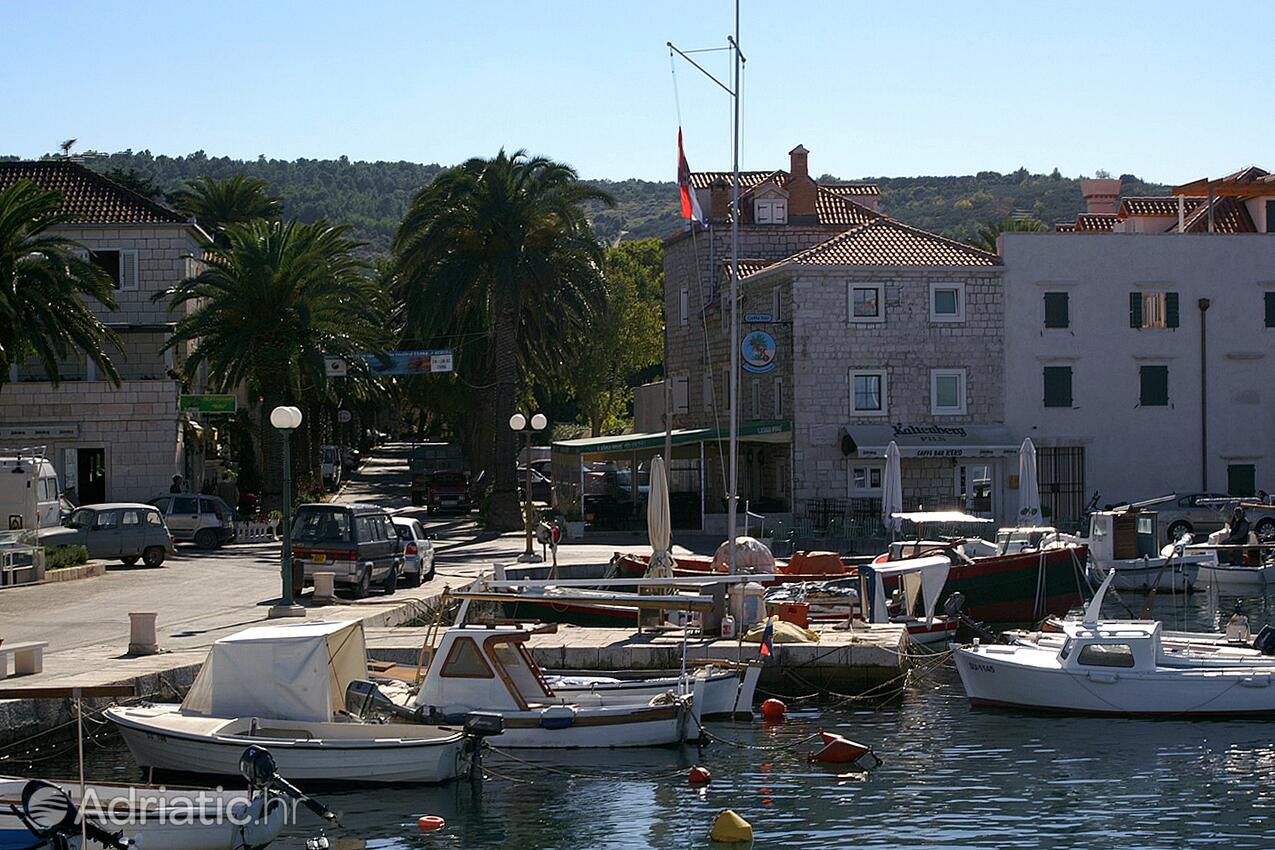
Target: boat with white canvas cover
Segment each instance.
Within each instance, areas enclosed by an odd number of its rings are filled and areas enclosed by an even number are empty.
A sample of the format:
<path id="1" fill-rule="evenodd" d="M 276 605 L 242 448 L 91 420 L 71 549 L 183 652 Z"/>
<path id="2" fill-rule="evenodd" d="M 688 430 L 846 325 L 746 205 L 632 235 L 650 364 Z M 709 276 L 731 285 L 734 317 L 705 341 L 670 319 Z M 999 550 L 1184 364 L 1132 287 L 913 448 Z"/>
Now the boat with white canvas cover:
<path id="1" fill-rule="evenodd" d="M 860 565 L 859 572 L 861 585 L 860 598 L 867 601 L 864 620 L 870 623 L 893 623 L 906 625 L 910 641 L 920 644 L 942 644 L 954 639 L 959 625 L 959 618 L 935 614 L 935 609 L 942 595 L 952 566 L 950 558 L 944 554 L 924 557 Z M 884 584 L 889 579 L 898 579 L 901 592 L 901 608 L 898 614 L 891 614 Z"/>
<path id="2" fill-rule="evenodd" d="M 1110 572 L 1082 622 L 1063 621 L 1063 643 L 1021 641 L 1011 645 L 974 645 L 955 648 L 954 659 L 963 685 L 971 703 L 1054 711 L 1116 715 L 1233 716 L 1275 713 L 1275 659 L 1242 662 L 1223 656 L 1208 657 L 1188 651 L 1165 651 L 1161 622 L 1141 620 L 1098 620 L 1102 599 L 1113 578 Z"/>
<path id="3" fill-rule="evenodd" d="M 654 696 L 578 690 L 568 697 L 556 693 L 525 645 L 533 632 L 520 626 L 453 625 L 443 635 L 411 705 L 444 723 L 471 712 L 495 712 L 503 716 L 502 748 L 566 748 L 656 746 L 676 744 L 699 735 L 703 681 L 692 676 L 692 693 L 684 694 L 672 688 Z"/>
<path id="4" fill-rule="evenodd" d="M 141 767 L 184 773 L 235 775 L 241 752 L 249 745 L 266 746 L 277 760 L 280 772 L 297 781 L 390 782 L 440 783 L 454 778 L 466 770 L 475 745 L 461 730 L 462 716 L 455 727 L 416 723 L 364 723 L 351 718 L 344 705 L 350 684 L 368 679 L 367 662 L 362 622 L 314 622 L 256 627 L 216 641 L 183 703 L 112 707 L 104 713 L 116 726 Z"/>

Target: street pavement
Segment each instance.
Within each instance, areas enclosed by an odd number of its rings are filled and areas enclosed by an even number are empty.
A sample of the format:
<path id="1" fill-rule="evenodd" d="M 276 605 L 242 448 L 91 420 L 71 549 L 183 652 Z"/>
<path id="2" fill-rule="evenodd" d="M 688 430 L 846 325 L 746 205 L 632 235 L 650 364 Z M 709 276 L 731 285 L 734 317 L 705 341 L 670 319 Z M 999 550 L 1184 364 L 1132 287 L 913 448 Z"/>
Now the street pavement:
<path id="1" fill-rule="evenodd" d="M 193 650 L 208 646 L 218 638 L 265 621 L 269 605 L 277 599 L 281 584 L 278 543 L 233 544 L 208 553 L 184 544 L 158 569 L 110 564 L 104 576 L 80 580 L 0 590 L 0 638 L 11 643 L 30 640 L 47 640 L 46 669 L 64 673 L 121 657 L 129 641 L 129 612 L 156 612 L 159 644 L 165 650 Z M 391 598 L 375 593 L 368 598 L 310 610 L 310 617 L 350 619 L 403 610 L 403 602 L 433 598 L 447 585 L 455 588 L 492 569 L 492 563 L 511 563 L 526 547 L 522 533 L 498 535 L 482 531 L 469 516 L 433 516 L 410 506 L 407 460 L 410 445 L 402 443 L 380 447 L 340 490 L 335 499 L 345 502 L 372 502 L 419 517 L 435 538 L 437 578 L 417 589 L 401 590 Z M 649 552 L 645 533 L 631 533 L 566 543 L 559 550 L 559 563 L 603 563 L 617 551 Z M 23 678 L 22 683 L 36 685 L 35 677 Z M 675 545 L 674 555 L 688 550 Z"/>

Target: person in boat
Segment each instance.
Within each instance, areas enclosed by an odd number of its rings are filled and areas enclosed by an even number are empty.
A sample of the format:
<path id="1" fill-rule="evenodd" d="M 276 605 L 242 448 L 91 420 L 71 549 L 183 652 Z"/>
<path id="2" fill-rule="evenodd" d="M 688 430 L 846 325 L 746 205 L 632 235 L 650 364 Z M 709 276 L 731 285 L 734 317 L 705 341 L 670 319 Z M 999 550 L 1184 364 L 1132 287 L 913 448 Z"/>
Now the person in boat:
<path id="1" fill-rule="evenodd" d="M 1249 542 L 1250 526 L 1242 507 L 1237 506 L 1234 510 L 1227 531 L 1227 535 L 1222 542 L 1227 545 L 1245 545 Z M 1239 564 L 1243 562 L 1244 550 L 1236 549 L 1228 552 L 1231 564 Z"/>

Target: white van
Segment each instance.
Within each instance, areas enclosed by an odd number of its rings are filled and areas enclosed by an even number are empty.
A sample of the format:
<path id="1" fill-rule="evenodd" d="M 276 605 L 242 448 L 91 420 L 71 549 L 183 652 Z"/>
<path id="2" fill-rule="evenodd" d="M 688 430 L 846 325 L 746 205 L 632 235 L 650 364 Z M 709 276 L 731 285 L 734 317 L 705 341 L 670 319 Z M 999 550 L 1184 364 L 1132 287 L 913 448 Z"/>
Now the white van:
<path id="1" fill-rule="evenodd" d="M 51 462 L 43 457 L 43 450 L 38 449 L 0 450 L 0 524 L 0 531 L 17 532 L 42 528 L 55 528 L 60 526 L 60 489 L 56 472 Z"/>

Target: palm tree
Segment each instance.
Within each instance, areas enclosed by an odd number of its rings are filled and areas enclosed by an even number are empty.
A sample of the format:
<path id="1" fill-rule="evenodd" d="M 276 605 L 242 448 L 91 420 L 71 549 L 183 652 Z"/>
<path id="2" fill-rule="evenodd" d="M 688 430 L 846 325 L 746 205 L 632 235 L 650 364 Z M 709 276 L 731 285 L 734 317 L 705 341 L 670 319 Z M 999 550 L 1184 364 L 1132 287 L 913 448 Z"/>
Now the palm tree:
<path id="1" fill-rule="evenodd" d="M 347 228 L 319 221 L 312 224 L 258 220 L 224 227 L 225 244 L 212 246 L 204 271 L 156 298 L 169 297 L 172 311 L 191 310 L 179 320 L 168 347 L 194 345 L 183 366 L 186 379 L 193 379 L 205 363 L 213 386 L 223 392 L 244 385 L 263 402 L 258 413 L 264 474 L 278 454 L 268 449 L 274 431 L 264 425 L 270 410 L 284 402 L 314 409 L 306 400 L 319 400 L 326 390 L 325 355 L 347 356 L 356 375 L 362 360 L 354 355 L 382 350 L 388 337 L 385 298 L 376 281 L 364 273 L 368 266 L 354 254 L 363 244 L 346 237 Z M 277 477 L 265 475 L 264 495 L 278 499 Z"/>
<path id="2" fill-rule="evenodd" d="M 1046 229 L 1044 223 L 1034 218 L 1007 217 L 1001 220 L 995 220 L 979 226 L 973 245 L 991 253 L 997 253 L 997 242 L 999 235 L 1003 232 L 1040 232 Z"/>
<path id="3" fill-rule="evenodd" d="M 459 366 L 490 393 L 489 414 L 473 424 L 480 435 L 477 455 L 485 455 L 482 444 L 491 443 L 493 490 L 486 520 L 491 528 L 505 530 L 521 527 L 517 490 L 515 436 L 506 424 L 516 407 L 518 370 L 546 373 L 561 368 L 563 344 L 606 302 L 600 271 L 604 254 L 580 205 L 590 200 L 613 205 L 611 196 L 582 182 L 571 167 L 520 151 L 510 156 L 501 150 L 494 159 L 475 158 L 443 172 L 417 193 L 395 237 L 394 248 L 400 270 L 401 295 L 405 306 L 405 332 L 410 338 L 464 341 L 457 359 L 483 362 L 481 373 Z M 477 336 L 459 340 L 458 331 Z"/>
<path id="4" fill-rule="evenodd" d="M 220 181 L 207 176 L 186 181 L 186 186 L 170 195 L 170 202 L 180 211 L 190 216 L 213 237 L 217 244 L 225 246 L 229 241 L 224 232 L 229 225 L 245 223 L 258 219 L 279 220 L 283 213 L 283 199 L 269 193 L 269 184 L 264 180 L 238 174 Z"/>
<path id="5" fill-rule="evenodd" d="M 118 340 L 85 301 L 89 297 L 110 311 L 116 308 L 112 279 L 77 252 L 84 250 L 76 242 L 46 232 L 69 219 L 59 211 L 63 199 L 59 192 L 42 190 L 30 181 L 22 180 L 0 191 L 0 384 L 8 380 L 10 367 L 34 355 L 54 383 L 61 379 L 61 365 L 72 356 L 89 358 L 107 379 L 118 385 L 119 377 L 108 352 L 108 346 L 118 347 Z"/>

